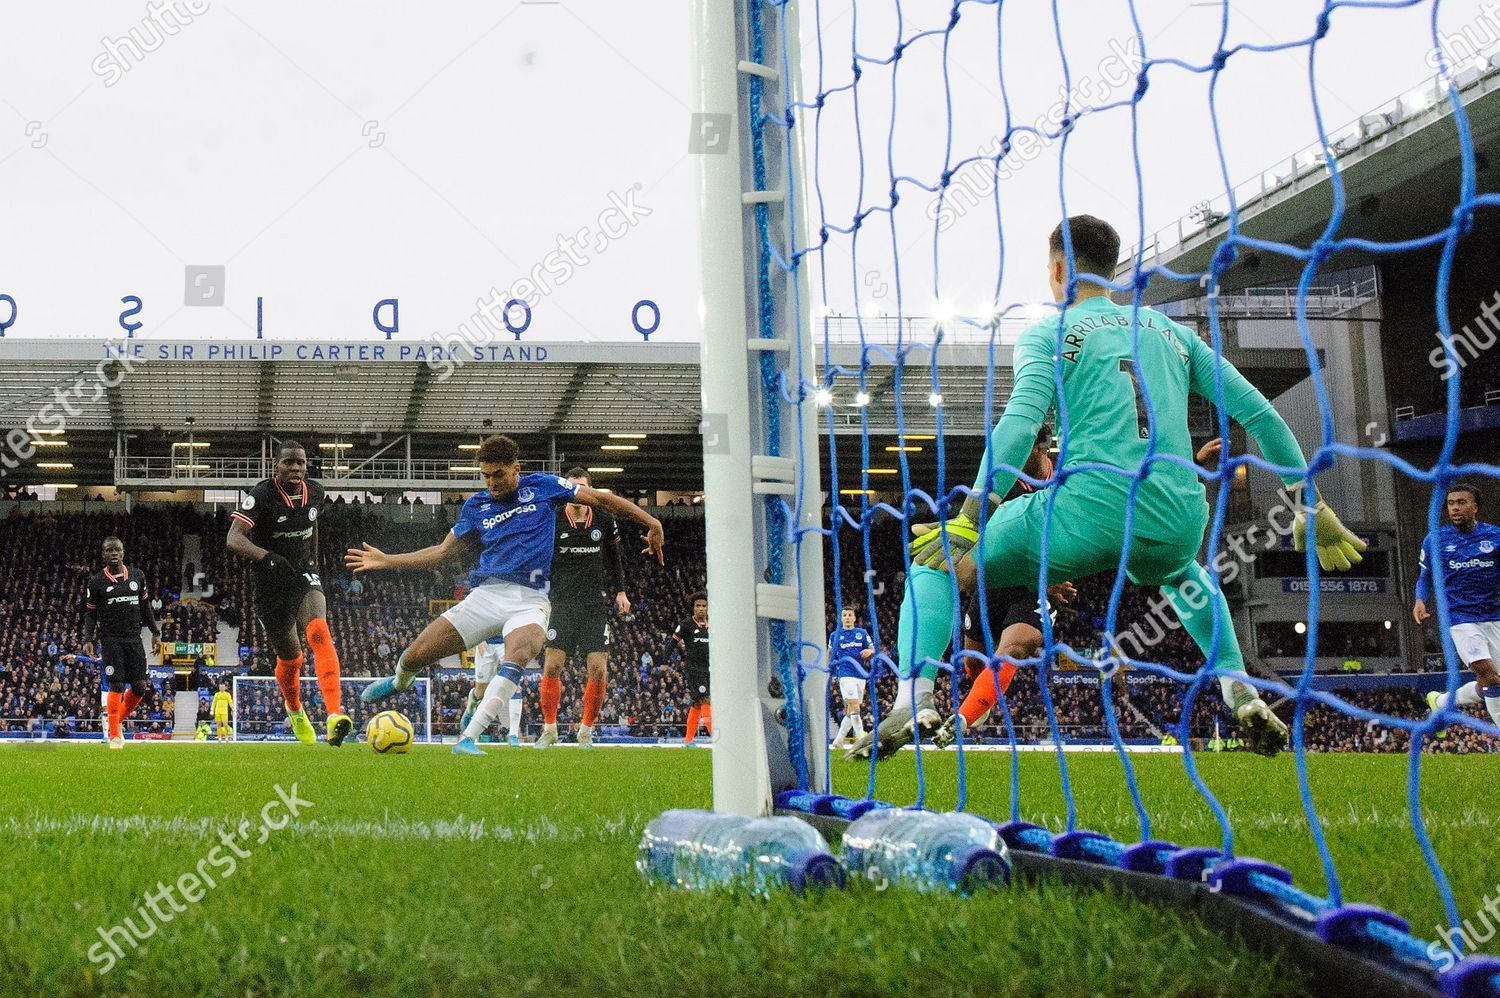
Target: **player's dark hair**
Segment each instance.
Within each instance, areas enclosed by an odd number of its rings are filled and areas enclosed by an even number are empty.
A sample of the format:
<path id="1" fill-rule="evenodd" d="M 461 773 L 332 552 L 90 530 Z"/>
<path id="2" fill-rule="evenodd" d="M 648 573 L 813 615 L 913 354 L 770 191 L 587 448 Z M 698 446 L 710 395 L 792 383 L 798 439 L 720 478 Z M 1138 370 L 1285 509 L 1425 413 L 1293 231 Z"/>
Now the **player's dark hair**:
<path id="1" fill-rule="evenodd" d="M 566 472 L 564 478 L 571 479 L 579 478 L 591 484 L 591 477 L 587 469 L 581 466 L 575 466 Z"/>
<path id="2" fill-rule="evenodd" d="M 278 450 L 278 456 L 292 450 L 302 450 L 306 454 L 306 449 L 301 443 L 294 440 L 285 440 L 280 443 Z"/>
<path id="3" fill-rule="evenodd" d="M 707 603 L 707 596 L 706 591 L 700 590 L 690 595 L 688 602 L 690 606 L 701 600 Z"/>
<path id="4" fill-rule="evenodd" d="M 110 535 L 103 539 L 101 543 L 101 547 L 116 546 L 124 547 L 123 542 L 118 536 Z"/>
<path id="5" fill-rule="evenodd" d="M 1059 255 L 1064 254 L 1063 225 L 1067 224 L 1070 234 L 1075 273 L 1091 273 L 1106 278 L 1112 277 L 1119 259 L 1121 241 L 1117 231 L 1108 223 L 1092 215 L 1076 215 L 1069 218 L 1054 229 L 1049 239 L 1050 254 Z"/>
<path id="6" fill-rule="evenodd" d="M 514 440 L 504 435 L 496 434 L 484 438 L 480 443 L 476 458 L 479 463 L 507 465 L 515 463 L 519 460 L 519 448 Z"/>
<path id="7" fill-rule="evenodd" d="M 1476 486 L 1467 482 L 1459 482 L 1450 486 L 1445 494 L 1445 498 L 1455 492 L 1468 492 L 1472 497 L 1476 506 L 1482 506 L 1481 494 Z"/>

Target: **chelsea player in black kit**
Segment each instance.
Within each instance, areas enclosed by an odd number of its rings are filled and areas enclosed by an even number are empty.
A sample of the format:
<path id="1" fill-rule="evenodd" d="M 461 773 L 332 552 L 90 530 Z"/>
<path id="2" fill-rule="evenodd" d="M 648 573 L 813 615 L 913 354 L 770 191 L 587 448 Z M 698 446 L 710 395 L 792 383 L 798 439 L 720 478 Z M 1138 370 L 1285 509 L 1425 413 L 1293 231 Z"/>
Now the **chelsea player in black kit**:
<path id="1" fill-rule="evenodd" d="M 352 720 L 342 712 L 339 659 L 326 620 L 326 602 L 317 568 L 316 522 L 325 497 L 322 485 L 307 478 L 307 451 L 295 441 L 284 441 L 279 448 L 274 476 L 254 486 L 233 515 L 225 546 L 252 566 L 258 615 L 276 655 L 276 680 L 284 699 L 292 732 L 303 744 L 316 744 L 316 733 L 300 701 L 300 676 L 305 661 L 298 632 L 302 628 L 313 652 L 315 672 L 327 713 L 327 743 L 338 747 L 352 730 Z"/>
<path id="2" fill-rule="evenodd" d="M 692 618 L 677 627 L 673 635 L 683 650 L 684 674 L 691 704 L 688 715 L 684 743 L 689 746 L 694 743 L 701 722 L 710 737 L 713 735 L 711 705 L 709 697 L 709 657 L 708 604 L 706 593 L 700 592 L 691 597 Z"/>
<path id="3" fill-rule="evenodd" d="M 622 547 L 617 522 L 607 511 L 569 502 L 557 510 L 550 599 L 554 608 L 539 693 L 544 726 L 535 746 L 543 749 L 557 742 L 557 718 L 561 692 L 561 672 L 569 659 L 586 658 L 587 678 L 582 704 L 582 717 L 577 736 L 579 746 L 591 747 L 594 724 L 604 700 L 607 678 L 609 638 L 608 607 L 603 594 L 612 593 L 616 609 L 622 614 L 630 613 L 631 605 L 625 591 Z M 579 485 L 591 486 L 588 470 L 576 466 L 565 475 L 569 481 Z"/>
<path id="4" fill-rule="evenodd" d="M 160 629 L 152 611 L 146 581 L 140 571 L 125 566 L 123 541 L 111 535 L 102 542 L 103 568 L 88 579 L 83 633 L 86 639 L 93 640 L 97 631 L 107 686 L 108 745 L 112 749 L 123 749 L 122 724 L 149 691 L 147 666 L 140 633 L 144 625 L 159 643 Z"/>

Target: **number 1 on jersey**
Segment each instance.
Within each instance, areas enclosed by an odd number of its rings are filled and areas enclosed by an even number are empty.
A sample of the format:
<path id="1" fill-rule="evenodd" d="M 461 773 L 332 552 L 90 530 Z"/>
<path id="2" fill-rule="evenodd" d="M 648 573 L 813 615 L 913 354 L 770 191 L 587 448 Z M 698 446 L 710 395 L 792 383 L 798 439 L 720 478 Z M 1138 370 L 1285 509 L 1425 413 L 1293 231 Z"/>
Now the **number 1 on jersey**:
<path id="1" fill-rule="evenodd" d="M 1150 434 L 1149 423 L 1149 413 L 1131 357 L 1121 357 L 1118 367 L 1121 372 L 1127 375 L 1130 380 L 1134 395 L 1138 426 L 1139 439 L 1149 439 Z"/>

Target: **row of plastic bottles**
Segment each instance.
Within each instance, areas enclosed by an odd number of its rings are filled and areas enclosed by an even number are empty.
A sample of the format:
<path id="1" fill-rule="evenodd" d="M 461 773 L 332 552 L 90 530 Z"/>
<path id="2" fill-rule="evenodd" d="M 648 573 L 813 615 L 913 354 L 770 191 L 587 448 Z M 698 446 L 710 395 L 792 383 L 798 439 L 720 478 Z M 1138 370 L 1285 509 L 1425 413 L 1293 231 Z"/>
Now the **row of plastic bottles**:
<path id="1" fill-rule="evenodd" d="M 741 888 L 762 896 L 785 887 L 798 892 L 843 887 L 850 873 L 884 887 L 967 894 L 1009 883 L 1010 865 L 1006 848 L 993 824 L 973 815 L 887 808 L 871 811 L 852 823 L 843 836 L 843 863 L 829 851 L 819 832 L 796 817 L 755 818 L 700 810 L 668 810 L 648 824 L 638 850 L 637 867 L 646 881 L 701 891 L 727 886 Z"/>

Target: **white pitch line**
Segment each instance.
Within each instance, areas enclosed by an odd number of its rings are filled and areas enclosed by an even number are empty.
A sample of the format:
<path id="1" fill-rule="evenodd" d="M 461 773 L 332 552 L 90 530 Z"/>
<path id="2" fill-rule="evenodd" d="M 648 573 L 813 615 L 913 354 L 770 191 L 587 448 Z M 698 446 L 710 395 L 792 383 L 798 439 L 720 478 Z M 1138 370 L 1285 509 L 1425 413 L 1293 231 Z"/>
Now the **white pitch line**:
<path id="1" fill-rule="evenodd" d="M 457 816 L 450 820 L 414 820 L 388 817 L 369 821 L 298 819 L 275 835 L 367 840 L 544 842 L 594 840 L 634 834 L 650 818 L 646 815 L 597 819 L 588 826 L 560 827 L 546 818 L 527 823 L 514 824 Z M 10 835 L 27 838 L 45 835 L 92 836 L 157 835 L 217 839 L 221 833 L 234 834 L 245 821 L 258 828 L 259 816 L 176 818 L 145 815 L 114 816 L 75 814 L 62 817 L 32 815 L 0 819 L 0 838 Z"/>

